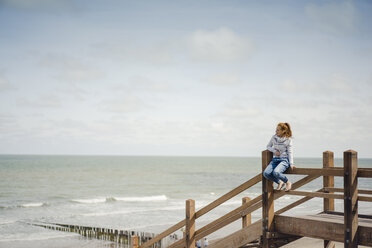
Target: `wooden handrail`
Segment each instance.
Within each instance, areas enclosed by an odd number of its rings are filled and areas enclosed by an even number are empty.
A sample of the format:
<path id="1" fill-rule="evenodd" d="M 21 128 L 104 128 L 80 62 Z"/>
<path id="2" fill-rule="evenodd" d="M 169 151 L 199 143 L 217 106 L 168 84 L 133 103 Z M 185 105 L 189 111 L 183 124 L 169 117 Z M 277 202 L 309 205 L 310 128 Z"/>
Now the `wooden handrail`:
<path id="1" fill-rule="evenodd" d="M 344 176 L 344 171 L 343 167 L 334 167 L 332 168 L 299 168 L 289 169 L 289 170 L 284 173 L 286 174 L 309 175 L 330 176 Z M 359 177 L 372 178 L 372 168 L 358 168 L 357 176 Z"/>
<path id="2" fill-rule="evenodd" d="M 361 201 L 372 202 L 372 197 L 362 196 L 358 196 L 358 201 Z"/>
<path id="3" fill-rule="evenodd" d="M 303 203 L 304 203 L 309 200 L 313 199 L 315 197 L 307 196 L 305 197 L 303 197 L 303 198 L 292 203 L 275 212 L 275 215 L 278 215 L 283 213 Z M 324 190 L 322 189 L 317 190 L 319 191 L 315 191 L 317 192 L 321 192 Z"/>
<path id="4" fill-rule="evenodd" d="M 343 168 L 339 168 L 335 167 L 333 168 L 298 168 L 290 169 L 284 173 L 287 174 L 306 175 L 331 176 L 343 176 L 344 170 L 343 172 Z"/>
<path id="5" fill-rule="evenodd" d="M 344 189 L 342 188 L 338 188 L 326 187 L 325 186 L 324 191 L 333 192 L 344 192 Z M 372 190 L 368 190 L 358 189 L 358 194 L 372 194 Z"/>
<path id="6" fill-rule="evenodd" d="M 254 211 L 258 209 L 262 206 L 262 196 L 260 195 L 249 202 L 241 206 L 212 222 L 201 228 L 195 232 L 197 240 L 202 238 L 211 233 L 223 227 L 224 226 L 229 224 L 245 215 Z M 314 180 L 320 176 L 308 176 L 303 178 L 296 182 L 292 186 L 294 190 Z M 284 190 L 274 196 L 274 199 L 277 199 L 285 195 Z M 214 230 L 214 227 L 219 225 L 222 223 L 226 223 L 218 229 Z"/>
<path id="7" fill-rule="evenodd" d="M 212 210 L 218 206 L 222 204 L 233 197 L 248 189 L 256 184 L 261 181 L 262 176 L 261 173 L 260 173 L 246 182 L 222 196 L 216 200 L 196 212 L 196 218 L 198 218 Z"/>
<path id="8" fill-rule="evenodd" d="M 255 198 L 249 202 L 235 209 L 216 220 L 199 229 L 195 233 L 195 240 L 199 240 L 212 233 L 233 222 L 241 218 L 241 217 L 258 209 L 262 207 L 262 196 L 260 195 Z M 296 189 L 314 180 L 321 176 L 307 176 L 292 184 L 292 189 Z M 177 248 L 185 246 L 184 240 L 180 240 L 168 247 L 171 248 Z M 285 191 L 281 191 L 274 195 L 274 199 L 277 199 L 285 195 Z"/>
<path id="9" fill-rule="evenodd" d="M 162 239 L 167 236 L 182 228 L 186 224 L 186 220 L 185 219 L 183 220 L 169 228 L 153 238 L 141 245 L 140 248 L 148 247 L 154 244 Z"/>
<path id="10" fill-rule="evenodd" d="M 320 192 L 316 192 L 298 191 L 289 191 L 285 194 L 292 195 L 306 196 L 315 197 L 327 198 L 338 199 L 344 199 L 344 196 L 340 194 L 326 193 Z"/>
<path id="11" fill-rule="evenodd" d="M 244 183 L 212 202 L 195 213 L 195 217 L 196 219 L 202 216 L 235 196 L 248 189 L 256 184 L 261 181 L 262 177 L 261 173 L 260 173 Z M 154 244 L 169 235 L 185 226 L 186 221 L 184 220 L 183 220 L 171 227 L 166 230 L 140 246 L 140 248 L 143 248 L 148 247 Z"/>

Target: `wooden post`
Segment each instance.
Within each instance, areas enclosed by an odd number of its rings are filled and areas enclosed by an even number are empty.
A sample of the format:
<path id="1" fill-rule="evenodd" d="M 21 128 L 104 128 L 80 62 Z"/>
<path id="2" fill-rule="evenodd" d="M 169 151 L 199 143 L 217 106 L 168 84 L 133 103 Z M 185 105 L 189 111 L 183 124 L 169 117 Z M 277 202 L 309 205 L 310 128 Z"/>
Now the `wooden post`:
<path id="1" fill-rule="evenodd" d="M 195 201 L 191 199 L 190 199 L 186 201 L 186 248 L 195 248 Z"/>
<path id="2" fill-rule="evenodd" d="M 323 168 L 333 168 L 334 166 L 334 153 L 330 151 L 326 151 L 324 152 L 323 153 Z M 323 211 L 333 211 L 335 210 L 334 205 L 334 199 L 328 198 L 323 198 Z M 323 187 L 334 187 L 334 176 L 323 176 Z M 335 248 L 335 243 L 329 240 L 324 240 L 324 248 Z M 326 191 L 324 192 L 328 193 L 330 192 Z"/>
<path id="3" fill-rule="evenodd" d="M 249 227 L 247 226 L 251 225 L 251 213 L 248 214 L 242 217 L 242 228 Z M 242 205 L 244 205 L 244 204 L 249 202 L 251 199 L 249 197 L 246 197 L 242 198 Z"/>
<path id="4" fill-rule="evenodd" d="M 131 237 L 131 248 L 138 248 L 139 246 L 139 240 L 138 236 L 135 235 Z"/>
<path id="5" fill-rule="evenodd" d="M 270 244 L 269 233 L 274 230 L 274 222 L 273 224 L 274 216 L 274 196 L 273 183 L 265 178 L 262 173 L 262 238 L 263 236 L 262 242 L 263 248 L 269 248 Z M 263 173 L 267 166 L 271 161 L 273 156 L 272 152 L 266 150 L 262 152 L 262 171 Z"/>
<path id="6" fill-rule="evenodd" d="M 352 150 L 344 151 L 344 248 L 353 248 L 358 247 L 357 233 L 358 225 L 358 180 L 357 173 L 358 169 L 357 164 L 357 152 Z"/>

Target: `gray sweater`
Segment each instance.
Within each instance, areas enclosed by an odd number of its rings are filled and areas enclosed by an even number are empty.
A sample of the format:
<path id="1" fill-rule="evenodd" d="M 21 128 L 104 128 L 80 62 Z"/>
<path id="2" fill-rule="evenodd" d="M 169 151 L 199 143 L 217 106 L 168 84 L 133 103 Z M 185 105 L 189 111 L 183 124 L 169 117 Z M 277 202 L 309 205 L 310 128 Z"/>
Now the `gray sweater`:
<path id="1" fill-rule="evenodd" d="M 280 137 L 276 135 L 273 135 L 270 141 L 267 146 L 267 149 L 275 154 L 274 155 L 274 157 L 278 157 L 278 156 L 275 155 L 276 150 L 277 151 L 281 154 L 280 155 L 279 157 L 283 158 L 288 158 L 289 162 L 291 166 L 294 164 L 293 157 L 293 150 L 292 139 L 290 138 L 284 137 Z"/>

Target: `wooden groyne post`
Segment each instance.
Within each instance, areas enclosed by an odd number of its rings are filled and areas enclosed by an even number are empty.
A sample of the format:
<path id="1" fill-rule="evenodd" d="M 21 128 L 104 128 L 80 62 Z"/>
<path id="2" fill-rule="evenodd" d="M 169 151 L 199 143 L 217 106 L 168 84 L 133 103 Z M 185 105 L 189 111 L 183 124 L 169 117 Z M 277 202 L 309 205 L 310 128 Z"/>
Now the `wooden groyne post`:
<path id="1" fill-rule="evenodd" d="M 135 235 L 131 237 L 131 248 L 138 248 L 139 246 L 139 237 Z"/>

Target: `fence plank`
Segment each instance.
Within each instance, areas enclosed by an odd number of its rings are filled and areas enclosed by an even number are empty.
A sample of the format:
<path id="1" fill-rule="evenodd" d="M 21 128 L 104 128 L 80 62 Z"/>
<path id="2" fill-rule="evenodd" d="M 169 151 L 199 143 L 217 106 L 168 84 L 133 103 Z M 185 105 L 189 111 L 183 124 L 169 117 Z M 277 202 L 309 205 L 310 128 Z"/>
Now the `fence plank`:
<path id="1" fill-rule="evenodd" d="M 285 193 L 285 194 L 292 195 L 306 196 L 315 197 L 320 197 L 330 199 L 344 199 L 344 196 L 340 194 L 325 193 L 321 192 L 314 192 L 300 191 L 296 191 L 292 190 Z M 277 192 L 276 190 L 275 192 Z"/>
<path id="2" fill-rule="evenodd" d="M 242 228 L 244 228 L 250 225 L 251 225 L 251 213 L 247 213 L 249 214 L 243 216 L 242 219 Z M 251 199 L 249 197 L 246 197 L 242 198 L 242 205 L 244 205 L 244 204 L 249 202 Z"/>

